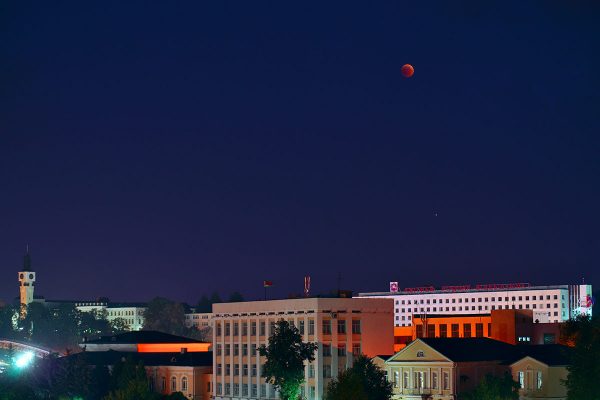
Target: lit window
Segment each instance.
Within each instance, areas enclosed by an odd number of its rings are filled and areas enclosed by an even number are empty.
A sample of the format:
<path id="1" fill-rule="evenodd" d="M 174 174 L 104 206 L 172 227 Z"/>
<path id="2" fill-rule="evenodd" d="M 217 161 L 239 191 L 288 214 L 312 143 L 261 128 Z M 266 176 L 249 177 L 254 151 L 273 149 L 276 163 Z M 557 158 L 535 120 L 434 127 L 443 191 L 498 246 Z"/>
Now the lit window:
<path id="1" fill-rule="evenodd" d="M 524 382 L 524 373 L 523 371 L 519 371 L 518 373 L 519 381 L 520 388 L 524 388 L 525 387 Z"/>
<path id="2" fill-rule="evenodd" d="M 182 391 L 186 392 L 188 389 L 188 384 L 187 377 L 183 376 L 181 380 L 181 387 Z"/>

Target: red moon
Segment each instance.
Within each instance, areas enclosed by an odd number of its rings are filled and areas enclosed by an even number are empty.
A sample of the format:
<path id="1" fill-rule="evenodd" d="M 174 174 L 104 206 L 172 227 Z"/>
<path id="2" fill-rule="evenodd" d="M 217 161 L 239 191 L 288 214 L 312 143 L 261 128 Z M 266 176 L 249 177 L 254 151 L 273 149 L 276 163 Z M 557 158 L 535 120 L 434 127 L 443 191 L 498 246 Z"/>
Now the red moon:
<path id="1" fill-rule="evenodd" d="M 409 64 L 406 64 L 402 66 L 401 71 L 402 75 L 406 78 L 409 78 L 413 76 L 414 74 L 414 68 L 413 66 Z"/>

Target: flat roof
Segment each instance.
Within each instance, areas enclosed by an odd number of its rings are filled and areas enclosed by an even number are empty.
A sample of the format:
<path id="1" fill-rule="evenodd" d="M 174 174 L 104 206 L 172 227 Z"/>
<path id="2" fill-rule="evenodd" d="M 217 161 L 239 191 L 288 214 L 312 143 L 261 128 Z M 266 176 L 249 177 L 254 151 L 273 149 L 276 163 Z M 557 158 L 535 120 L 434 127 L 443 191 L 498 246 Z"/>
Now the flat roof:
<path id="1" fill-rule="evenodd" d="M 359 293 L 356 297 L 360 298 L 375 297 L 380 297 L 418 295 L 432 295 L 466 293 L 492 293 L 504 292 L 525 291 L 548 290 L 568 290 L 568 285 L 550 285 L 548 286 L 536 286 L 495 288 L 485 288 L 453 289 L 443 289 L 423 290 L 427 288 L 414 288 L 417 290 L 400 290 L 397 292 L 371 292 Z"/>

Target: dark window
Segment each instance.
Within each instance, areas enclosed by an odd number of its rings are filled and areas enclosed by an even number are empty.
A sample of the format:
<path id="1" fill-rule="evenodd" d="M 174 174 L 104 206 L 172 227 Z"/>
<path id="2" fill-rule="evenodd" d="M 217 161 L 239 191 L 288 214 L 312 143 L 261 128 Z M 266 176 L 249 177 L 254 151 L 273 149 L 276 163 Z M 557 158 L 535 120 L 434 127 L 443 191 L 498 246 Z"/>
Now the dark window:
<path id="1" fill-rule="evenodd" d="M 423 326 L 421 325 L 417 325 L 416 328 L 416 334 L 417 338 L 423 338 Z"/>
<path id="2" fill-rule="evenodd" d="M 451 336 L 454 338 L 458 338 L 459 336 L 459 324 L 452 324 L 451 327 Z"/>
<path id="3" fill-rule="evenodd" d="M 471 338 L 471 324 L 463 324 L 464 336 L 466 338 Z"/>
<path id="4" fill-rule="evenodd" d="M 447 336 L 447 324 L 440 324 L 439 327 L 439 337 L 444 338 L 448 337 Z"/>
<path id="5" fill-rule="evenodd" d="M 431 324 L 428 324 L 427 327 L 427 337 L 432 338 L 436 337 L 435 336 L 435 325 Z"/>
<path id="6" fill-rule="evenodd" d="M 481 323 L 476 323 L 476 337 L 483 337 L 483 324 Z"/>

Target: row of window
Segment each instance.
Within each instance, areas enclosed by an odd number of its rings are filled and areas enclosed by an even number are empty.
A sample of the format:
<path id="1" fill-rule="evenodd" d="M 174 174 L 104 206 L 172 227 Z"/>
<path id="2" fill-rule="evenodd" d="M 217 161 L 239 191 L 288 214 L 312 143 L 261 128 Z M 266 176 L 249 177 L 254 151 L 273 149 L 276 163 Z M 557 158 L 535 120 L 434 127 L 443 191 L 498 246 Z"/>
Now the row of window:
<path id="1" fill-rule="evenodd" d="M 406 308 L 396 309 L 396 313 L 417 312 L 429 312 L 444 311 L 444 307 L 423 307 L 415 307 L 413 308 Z M 505 304 L 504 309 L 538 309 L 537 304 L 527 304 L 523 305 L 521 303 L 518 307 L 515 305 L 510 306 Z M 471 306 L 470 310 L 468 305 L 464 307 L 464 311 L 475 310 L 488 310 L 488 306 Z M 552 308 L 550 303 L 546 303 L 546 309 Z M 498 311 L 503 309 L 503 305 L 498 305 L 497 307 Z M 554 303 L 553 308 L 558 309 L 558 303 Z M 452 311 L 457 311 L 457 306 L 451 307 Z M 463 311 L 463 306 L 458 306 L 458 311 Z M 495 310 L 497 306 L 492 305 L 490 310 Z M 543 309 L 544 304 L 539 304 L 539 309 Z M 445 307 L 445 311 L 450 311 L 450 307 Z M 564 302 L 561 307 L 565 308 Z"/>
<path id="2" fill-rule="evenodd" d="M 428 381 L 429 373 L 420 371 L 413 373 L 412 388 L 417 389 L 440 389 L 438 379 L 438 372 L 431 372 L 431 382 Z M 443 372 L 442 375 L 441 389 L 446 390 L 450 390 L 450 378 L 448 372 Z M 402 388 L 408 389 L 412 386 L 409 380 L 410 376 L 409 372 L 403 372 Z M 400 375 L 399 371 L 394 371 L 393 380 L 393 387 L 400 387 Z"/>
<path id="3" fill-rule="evenodd" d="M 188 392 L 188 378 L 185 376 L 181 377 L 180 381 L 180 385 L 178 387 L 178 380 L 176 376 L 172 376 L 170 380 L 171 386 L 171 392 L 181 391 L 182 392 Z M 163 376 L 161 379 L 161 393 L 165 393 L 167 389 L 167 378 Z M 154 381 L 152 377 L 150 379 L 150 389 L 154 391 Z"/>
<path id="4" fill-rule="evenodd" d="M 114 317 L 125 316 L 131 316 L 136 315 L 136 312 L 133 310 L 127 310 L 125 311 L 108 311 L 108 316 Z"/>
<path id="5" fill-rule="evenodd" d="M 233 376 L 239 376 L 241 371 L 241 376 L 257 376 L 258 368 L 257 364 L 242 364 L 242 365 L 235 363 L 233 366 Z M 223 369 L 223 364 L 217 362 L 216 367 L 216 375 L 220 375 L 224 373 L 225 376 L 230 376 L 232 372 L 231 364 L 225 364 Z M 357 343 L 352 346 L 352 353 L 354 357 L 358 357 L 361 353 L 361 345 Z M 307 376 L 310 378 L 314 378 L 315 374 L 314 365 L 310 363 L 307 367 Z M 323 357 L 331 357 L 331 345 L 323 345 Z M 323 377 L 331 377 L 331 365 L 323 365 Z M 345 347 L 341 346 L 337 348 L 337 355 L 340 357 L 344 357 L 347 355 Z M 261 365 L 261 371 L 264 366 L 265 365 Z"/>
<path id="6" fill-rule="evenodd" d="M 251 336 L 257 336 L 257 322 L 253 321 L 249 324 L 246 322 L 235 322 L 231 323 L 227 322 L 223 324 L 217 321 L 215 327 L 217 336 L 221 336 L 222 332 L 226 336 L 239 336 L 241 331 L 241 336 L 248 336 L 248 327 Z M 332 330 L 332 320 L 324 319 L 322 322 L 322 333 L 326 335 L 331 334 Z M 337 319 L 337 334 L 346 334 L 346 319 Z M 353 334 L 361 334 L 361 321 L 353 318 L 351 328 Z M 315 335 L 315 319 L 308 319 L 308 335 Z M 265 336 L 266 332 L 266 322 L 261 320 L 258 325 L 258 329 L 259 336 Z M 301 335 L 305 335 L 305 320 L 299 320 L 297 327 Z M 274 332 L 276 321 L 269 321 L 269 331 Z M 294 326 L 296 325 L 294 321 L 290 319 L 289 323 Z"/>
<path id="7" fill-rule="evenodd" d="M 240 346 L 240 344 L 233 344 L 233 356 L 240 356 L 240 349 L 241 347 L 241 355 L 247 357 L 248 353 L 252 356 L 256 356 L 258 353 L 258 348 L 256 344 L 243 344 Z M 227 344 L 223 345 L 219 343 L 216 346 L 216 355 L 219 356 L 223 354 L 226 356 L 230 356 L 232 352 L 231 351 L 231 344 Z M 323 357 L 331 356 L 331 344 L 323 343 Z M 337 347 L 337 351 L 339 356 L 346 356 L 346 344 L 339 344 Z M 360 343 L 352 343 L 352 351 L 354 355 L 359 355 L 361 351 L 361 347 Z"/>
<path id="8" fill-rule="evenodd" d="M 412 303 L 411 300 L 396 300 L 396 305 L 403 304 L 401 305 L 407 304 L 436 304 L 451 303 L 463 303 L 463 298 L 448 298 L 444 299 L 428 299 L 412 300 Z M 523 301 L 523 297 L 527 301 L 531 300 L 534 301 L 538 300 L 538 297 L 540 301 L 545 299 L 543 295 L 537 296 L 537 295 L 530 296 L 526 296 L 498 297 L 491 297 L 491 303 L 492 302 L 499 301 L 497 302 L 503 301 L 508 302 L 510 297 L 511 301 Z M 483 302 L 481 301 L 490 302 L 490 297 L 481 298 L 483 297 L 476 298 L 472 298 L 464 298 L 464 303 L 473 302 Z M 548 295 L 544 296 L 546 300 L 550 300 L 552 296 L 553 300 L 558 300 L 558 295 L 552 295 L 554 296 Z M 562 300 L 564 300 L 566 296 L 561 295 Z"/>
<path id="9" fill-rule="evenodd" d="M 420 338 L 425 337 L 443 337 L 441 338 L 450 337 L 456 338 L 460 337 L 460 324 L 450 324 L 450 332 L 448 332 L 448 324 L 437 324 L 437 334 L 436 331 L 436 325 L 430 324 L 426 325 L 416 325 L 416 336 Z M 463 338 L 478 337 L 484 337 L 484 327 L 483 323 L 475 323 L 475 329 L 473 333 L 472 326 L 474 324 L 464 323 L 463 326 Z M 488 323 L 488 333 L 491 332 L 491 324 Z"/>
<path id="10" fill-rule="evenodd" d="M 278 398 L 278 394 L 272 385 L 260 384 L 262 385 L 253 384 L 249 386 L 243 383 L 240 390 L 240 385 L 236 384 L 225 384 L 217 383 L 216 388 L 216 394 L 230 396 L 228 395 L 239 396 L 248 396 L 250 391 L 250 397 L 259 398 Z M 308 400 L 314 400 L 316 397 L 316 390 L 315 386 L 309 386 Z M 305 387 L 301 386 L 300 398 L 306 398 Z"/>
<path id="11" fill-rule="evenodd" d="M 523 389 L 534 389 L 534 387 L 538 390 L 542 389 L 543 380 L 543 376 L 541 371 L 519 371 L 518 374 L 519 386 Z"/>

